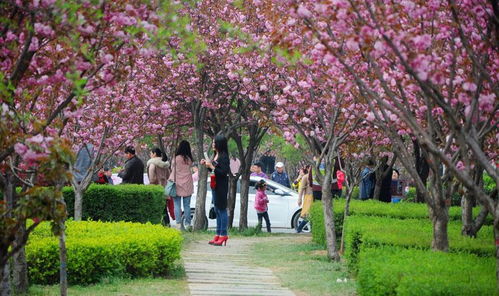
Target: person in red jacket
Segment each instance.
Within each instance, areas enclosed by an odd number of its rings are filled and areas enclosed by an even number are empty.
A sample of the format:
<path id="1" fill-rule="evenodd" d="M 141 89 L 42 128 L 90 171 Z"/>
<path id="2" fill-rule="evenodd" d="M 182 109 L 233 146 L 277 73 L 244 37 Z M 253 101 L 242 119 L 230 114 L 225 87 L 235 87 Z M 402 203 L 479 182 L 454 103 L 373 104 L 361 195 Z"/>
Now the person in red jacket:
<path id="1" fill-rule="evenodd" d="M 338 160 L 339 159 L 337 159 L 334 166 L 333 175 L 334 176 L 332 182 L 332 196 L 334 197 L 338 197 L 338 198 L 342 196 L 342 187 L 345 180 L 345 174 L 340 168 L 340 164 Z"/>

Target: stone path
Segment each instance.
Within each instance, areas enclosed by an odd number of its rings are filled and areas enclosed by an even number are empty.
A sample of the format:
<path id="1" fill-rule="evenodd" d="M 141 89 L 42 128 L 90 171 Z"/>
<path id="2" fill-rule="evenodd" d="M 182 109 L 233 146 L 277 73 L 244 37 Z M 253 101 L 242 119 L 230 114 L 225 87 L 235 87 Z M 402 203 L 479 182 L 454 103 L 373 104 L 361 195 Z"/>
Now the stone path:
<path id="1" fill-rule="evenodd" d="M 255 295 L 282 296 L 295 295 L 292 291 L 281 286 L 277 277 L 267 268 L 254 267 L 248 262 L 250 261 L 249 250 L 252 243 L 250 239 L 238 237 L 236 238 L 230 238 L 226 246 L 219 247 L 210 245 L 205 241 L 199 241 L 190 243 L 188 248 L 183 253 L 184 265 L 188 279 L 188 285 L 192 296 L 193 295 Z"/>

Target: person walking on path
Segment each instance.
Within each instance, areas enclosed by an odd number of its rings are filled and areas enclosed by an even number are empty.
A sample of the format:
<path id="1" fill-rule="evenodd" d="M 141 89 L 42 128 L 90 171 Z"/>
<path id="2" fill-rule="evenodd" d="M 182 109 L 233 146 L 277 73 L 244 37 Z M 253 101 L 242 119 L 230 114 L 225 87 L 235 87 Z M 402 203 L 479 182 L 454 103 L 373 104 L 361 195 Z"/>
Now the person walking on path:
<path id="1" fill-rule="evenodd" d="M 125 163 L 124 169 L 118 174 L 118 177 L 122 178 L 122 184 L 144 184 L 144 164 L 141 159 L 136 156 L 134 147 L 130 146 L 125 148 L 125 155 L 127 159 Z"/>
<path id="2" fill-rule="evenodd" d="M 313 202 L 312 187 L 312 167 L 309 165 L 303 169 L 304 175 L 301 180 L 300 183 L 298 201 L 298 206 L 302 206 L 301 212 L 299 217 L 303 219 L 300 223 L 296 229 L 296 233 L 301 233 L 304 227 L 308 222 L 310 208 Z"/>
<path id="3" fill-rule="evenodd" d="M 218 246 L 226 245 L 228 238 L 227 228 L 228 224 L 227 205 L 228 183 L 228 176 L 231 172 L 230 167 L 230 163 L 227 144 L 227 139 L 222 135 L 217 135 L 214 140 L 212 146 L 215 151 L 215 156 L 213 160 L 203 159 L 199 162 L 215 174 L 215 185 L 212 190 L 214 207 L 216 212 L 216 222 L 217 220 L 216 234 L 213 239 L 208 243 L 210 244 Z"/>
<path id="4" fill-rule="evenodd" d="M 262 170 L 262 163 L 258 162 L 257 162 L 253 164 L 254 170 L 251 174 L 251 176 L 255 176 L 260 177 L 267 179 L 268 179 L 268 177 Z"/>
<path id="5" fill-rule="evenodd" d="M 170 168 L 170 164 L 168 161 L 168 157 L 158 148 L 156 147 L 151 150 L 150 155 L 151 158 L 147 161 L 146 170 L 147 171 L 150 184 L 159 185 L 165 187 L 170 173 L 169 166 Z M 170 218 L 167 211 L 169 211 L 171 217 L 175 220 L 174 207 L 174 203 L 172 198 L 167 197 L 165 210 L 163 214 L 164 218 L 164 223 L 169 226 L 170 224 Z"/>
<path id="6" fill-rule="evenodd" d="M 262 179 L 256 183 L 255 187 L 257 191 L 255 198 L 254 207 L 257 213 L 258 220 L 257 231 L 259 232 L 262 227 L 262 218 L 264 218 L 266 223 L 267 232 L 271 233 L 271 226 L 269 217 L 268 212 L 268 205 L 269 200 L 265 192 L 267 188 L 267 185 L 264 179 Z"/>
<path id="7" fill-rule="evenodd" d="M 187 226 L 187 230 L 190 230 L 191 219 L 190 202 L 194 189 L 191 168 L 193 161 L 190 145 L 188 141 L 183 140 L 180 143 L 176 151 L 174 161 L 173 159 L 172 168 L 168 180 L 175 182 L 176 196 L 173 197 L 174 205 L 175 218 L 177 226 L 181 229 L 183 229 L 182 220 L 182 203 L 183 207 L 185 220 L 185 226 Z"/>
<path id="8" fill-rule="evenodd" d="M 284 164 L 281 162 L 277 162 L 276 167 L 275 165 L 276 170 L 272 173 L 271 178 L 271 180 L 276 182 L 286 187 L 290 188 L 291 186 L 289 178 L 286 172 L 284 172 Z"/>

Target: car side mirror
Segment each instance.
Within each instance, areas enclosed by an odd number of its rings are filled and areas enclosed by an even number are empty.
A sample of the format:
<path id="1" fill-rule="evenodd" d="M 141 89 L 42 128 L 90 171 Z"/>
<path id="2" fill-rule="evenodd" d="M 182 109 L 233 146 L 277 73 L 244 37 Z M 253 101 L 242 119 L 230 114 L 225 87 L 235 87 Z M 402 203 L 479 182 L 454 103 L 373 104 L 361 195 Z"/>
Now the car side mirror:
<path id="1" fill-rule="evenodd" d="M 275 189 L 274 193 L 278 195 L 284 196 L 288 195 L 286 192 L 280 189 Z"/>

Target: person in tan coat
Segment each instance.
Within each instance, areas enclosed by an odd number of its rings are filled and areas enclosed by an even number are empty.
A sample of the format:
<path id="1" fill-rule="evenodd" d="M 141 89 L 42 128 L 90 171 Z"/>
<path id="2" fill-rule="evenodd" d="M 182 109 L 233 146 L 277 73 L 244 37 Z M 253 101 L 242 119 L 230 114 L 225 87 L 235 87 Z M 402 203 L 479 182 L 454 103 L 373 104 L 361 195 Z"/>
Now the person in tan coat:
<path id="1" fill-rule="evenodd" d="M 176 196 L 173 197 L 175 210 L 176 224 L 181 230 L 185 226 L 189 231 L 191 222 L 190 200 L 194 189 L 191 168 L 193 161 L 190 145 L 188 141 L 183 140 L 180 143 L 175 154 L 175 158 L 172 162 L 172 168 L 168 180 L 175 181 L 176 192 Z M 184 225 L 182 225 L 182 204 L 185 218 Z"/>
<path id="2" fill-rule="evenodd" d="M 313 202 L 312 187 L 312 167 L 309 165 L 302 169 L 304 174 L 301 179 L 299 183 L 299 189 L 298 206 L 302 207 L 301 211 L 300 218 L 303 219 L 297 227 L 296 230 L 297 233 L 301 233 L 303 229 L 309 220 L 309 216 L 310 208 Z"/>
<path id="3" fill-rule="evenodd" d="M 167 157 L 159 148 L 156 147 L 151 150 L 150 155 L 151 158 L 147 161 L 147 172 L 150 184 L 166 186 L 167 181 L 170 174 L 170 164 Z M 163 220 L 166 225 L 170 225 L 170 219 L 168 215 L 168 210 L 171 217 L 175 220 L 174 207 L 174 203 L 172 199 L 168 198 L 166 202 L 167 206 L 164 212 L 164 218 Z"/>

